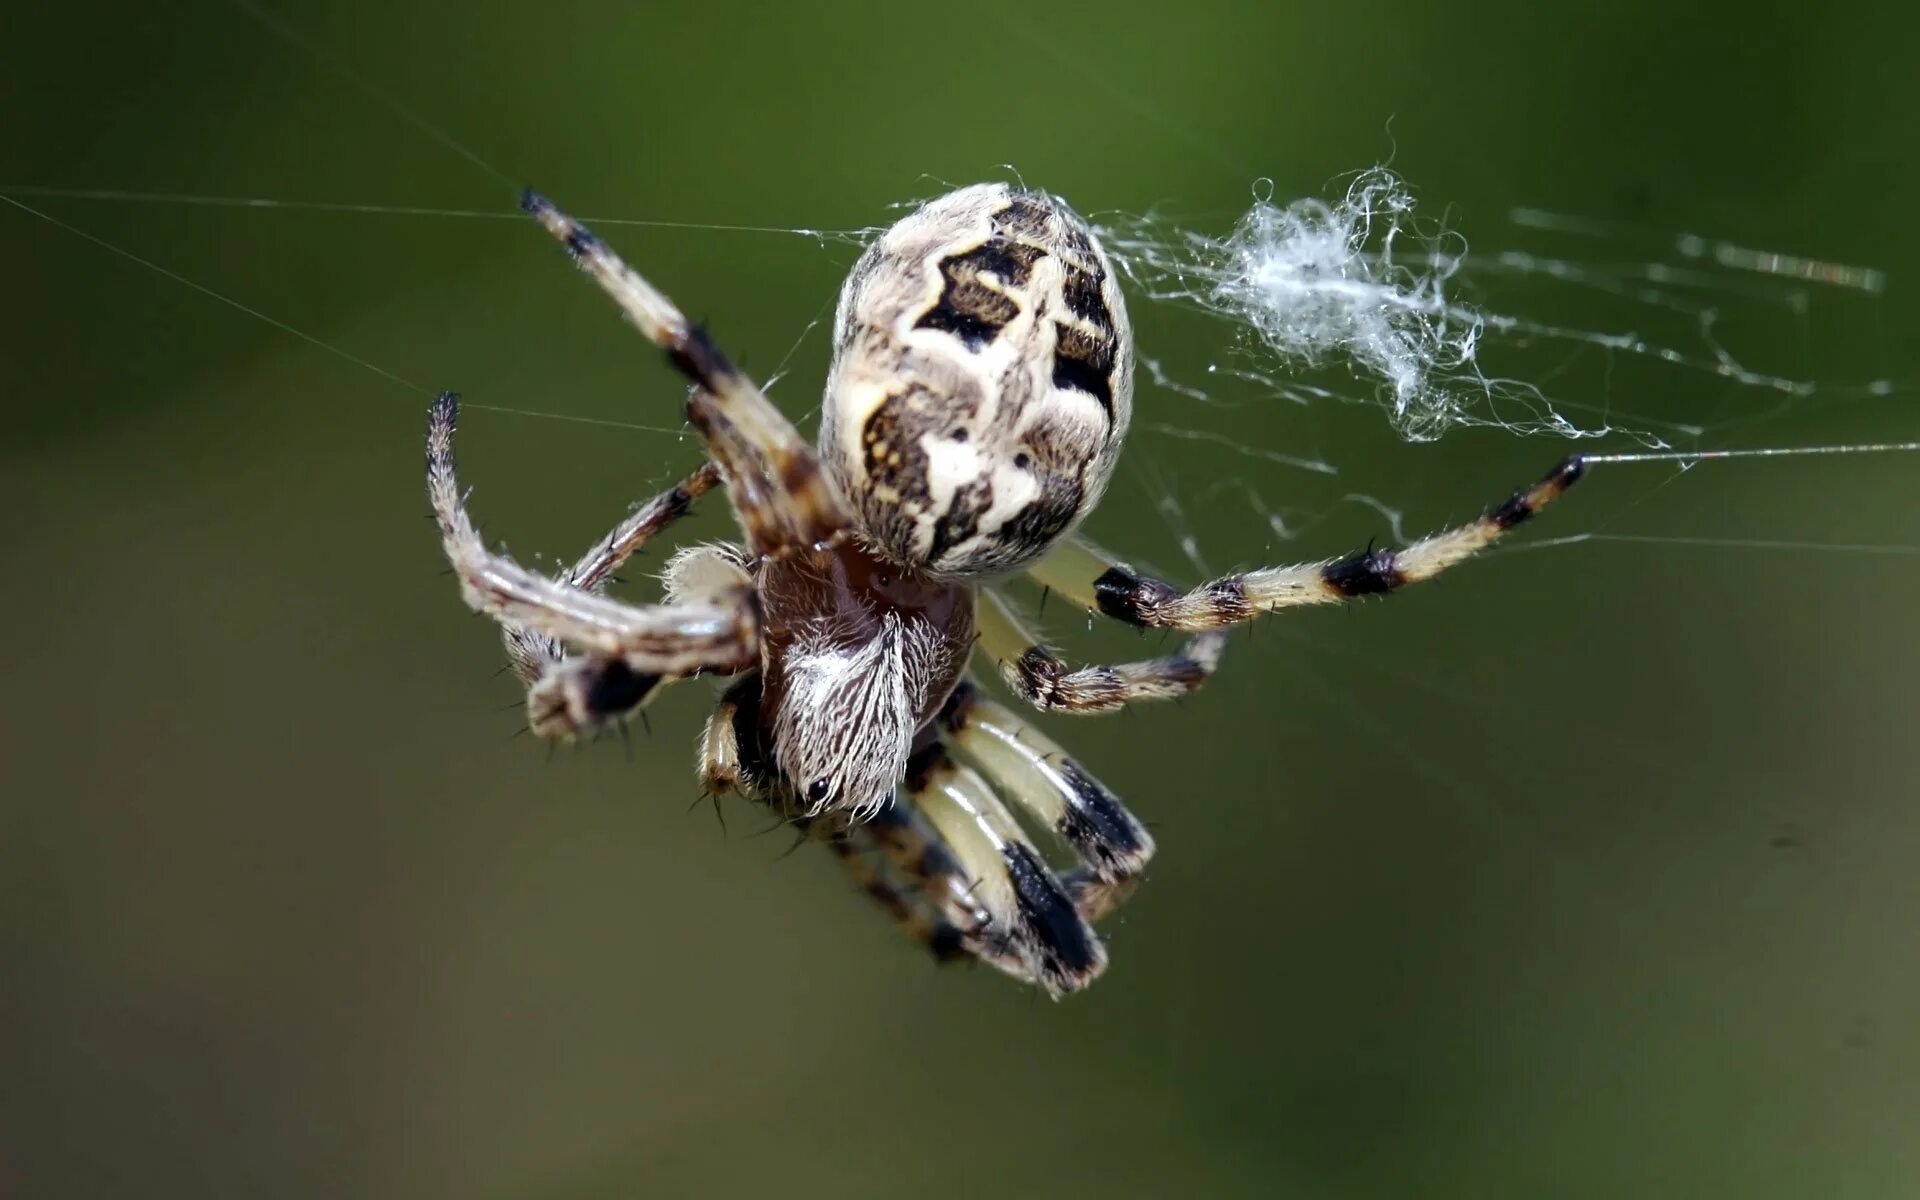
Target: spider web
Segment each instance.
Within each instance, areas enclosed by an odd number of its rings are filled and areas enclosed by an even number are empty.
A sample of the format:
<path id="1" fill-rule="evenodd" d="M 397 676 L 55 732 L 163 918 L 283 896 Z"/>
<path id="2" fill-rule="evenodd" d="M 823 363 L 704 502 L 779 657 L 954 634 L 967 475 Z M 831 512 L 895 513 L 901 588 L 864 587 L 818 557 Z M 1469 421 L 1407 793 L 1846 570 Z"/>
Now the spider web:
<path id="1" fill-rule="evenodd" d="M 1738 244 L 1709 235 L 1653 229 L 1521 206 L 1472 232 L 1384 165 L 1291 197 L 1270 178 L 1255 181 L 1247 208 L 1224 224 L 1169 211 L 1093 214 L 1129 283 L 1135 307 L 1187 309 L 1214 319 L 1216 330 L 1159 335 L 1151 315 L 1142 324 L 1139 439 L 1199 442 L 1246 461 L 1336 478 L 1338 466 L 1293 444 L 1252 441 L 1209 419 L 1208 411 L 1238 406 L 1363 407 L 1377 412 L 1400 441 L 1425 443 L 1465 429 L 1630 444 L 1649 451 L 1728 449 L 1728 435 L 1794 413 L 1803 401 L 1896 399 L 1912 395 L 1913 383 L 1870 373 L 1854 379 L 1819 379 L 1791 360 L 1832 298 L 1870 307 L 1888 284 L 1882 270 Z M 196 282 L 194 263 L 148 257 L 89 231 L 82 203 L 440 221 L 520 222 L 516 211 L 54 184 L 27 179 L 0 183 L 0 199 L 15 208 L 424 396 L 430 389 L 348 348 L 307 333 L 260 305 Z M 517 179 L 340 52 L 252 0 L 229 0 L 233 22 L 251 26 L 347 94 L 358 93 L 426 143 L 505 189 Z M 585 213 L 597 227 L 678 230 L 721 237 L 792 237 L 846 255 L 878 230 L 667 220 Z M 1268 501 L 1248 472 L 1208 485 L 1239 493 L 1264 527 L 1284 540 L 1311 517 Z M 1699 384 L 1700 412 L 1646 411 L 1628 398 L 1643 378 Z M 476 401 L 471 410 L 677 435 L 672 425 Z M 1057 60 L 1175 137 L 1200 141 L 1168 114 L 1061 54 Z M 1200 561 L 1169 480 L 1145 481 L 1189 561 Z M 1394 520 L 1398 506 L 1362 493 L 1343 492 L 1339 502 L 1357 501 Z M 818 311 L 780 367 L 820 324 Z M 1202 149 L 1225 162 L 1238 156 L 1202 142 Z M 1767 450 L 1809 448 L 1774 441 Z"/>
<path id="2" fill-rule="evenodd" d="M 1726 239 L 1516 206 L 1493 229 L 1488 250 L 1471 251 L 1463 231 L 1423 217 L 1414 187 L 1385 166 L 1337 180 L 1326 195 L 1278 201 L 1271 180 L 1260 180 L 1246 213 L 1220 233 L 1168 214 L 1102 214 L 1102 231 L 1136 298 L 1211 318 L 1216 335 L 1170 339 L 1187 357 L 1157 356 L 1142 346 L 1142 412 L 1154 411 L 1153 393 L 1187 402 L 1182 422 L 1147 417 L 1136 426 L 1150 437 L 1202 442 L 1233 458 L 1307 472 L 1287 479 L 1290 494 L 1319 491 L 1385 518 L 1396 541 L 1408 538 L 1400 508 L 1370 493 L 1330 490 L 1343 471 L 1330 459 L 1289 452 L 1206 424 L 1208 411 L 1274 405 L 1299 411 L 1309 444 L 1329 408 L 1368 410 L 1404 443 L 1429 443 L 1466 430 L 1601 444 L 1581 451 L 1598 464 L 1670 463 L 1682 471 L 1702 463 L 1809 455 L 1914 452 L 1910 422 L 1889 422 L 1890 441 L 1826 445 L 1755 442 L 1755 433 L 1786 426 L 1812 406 L 1910 400 L 1916 386 L 1887 374 L 1822 379 L 1811 370 L 1812 342 L 1822 321 L 1871 327 L 1888 278 L 1882 270 L 1741 245 Z M 1212 480 L 1197 496 L 1236 494 L 1280 543 L 1327 519 L 1330 509 L 1275 505 L 1249 469 Z M 1141 480 L 1189 565 L 1208 571 L 1182 492 L 1147 466 Z M 1759 538 L 1692 539 L 1726 547 L 1804 549 L 1821 544 Z M 1831 549 L 1912 555 L 1914 546 L 1832 542 Z M 1658 413 L 1625 399 L 1622 395 L 1658 397 Z M 1587 532 L 1551 541 L 1562 545 L 1610 535 Z"/>
<path id="3" fill-rule="evenodd" d="M 1896 358 L 1875 323 L 1899 275 L 1822 259 L 1819 246 L 1774 250 L 1704 232 L 1531 208 L 1461 214 L 1388 168 L 1331 179 L 1295 177 L 1133 214 L 1099 211 L 1097 197 L 1072 196 L 1102 229 L 1125 274 L 1141 354 L 1135 425 L 1116 490 L 1143 496 L 1160 528 L 1093 528 L 1138 564 L 1188 581 L 1242 564 L 1343 553 L 1375 536 L 1401 542 L 1466 515 L 1570 449 L 1593 455 L 1593 481 L 1504 554 L 1549 555 L 1568 570 L 1660 576 L 1683 550 L 1720 569 L 1762 555 L 1790 555 L 1812 580 L 1837 555 L 1876 566 L 1920 558 L 1920 544 L 1896 514 L 1878 530 L 1781 524 L 1784 508 L 1690 513 L 1682 488 L 1704 476 L 1776 472 L 1786 491 L 1847 487 L 1855 467 L 1883 464 L 1875 449 L 1912 450 L 1914 381 L 1885 366 Z M 324 286 L 311 274 L 229 271 L 231 256 L 320 241 L 319 228 L 408 230 L 377 286 L 402 288 L 434 250 L 525 219 L 505 201 L 519 172 L 471 148 L 486 121 L 435 109 L 433 97 L 374 74 L 269 10 L 238 3 L 232 19 L 320 76 L 343 102 L 362 96 L 447 176 L 482 180 L 499 207 L 434 205 L 409 192 L 328 200 L 248 193 L 243 184 L 166 191 L 122 179 L 48 180 L 23 172 L 0 184 L 0 216 L 14 215 L 17 235 L 59 245 L 64 269 L 158 273 L 180 304 L 339 361 L 326 419 L 358 423 L 383 406 L 413 416 L 452 366 L 429 328 L 324 323 L 307 311 Z M 1604 819 L 1527 808 L 1526 771 L 1480 749 L 1511 733 L 1512 717 L 1462 718 L 1484 707 L 1468 663 L 1424 670 L 1405 644 L 1328 645 L 1276 622 L 1255 629 L 1250 640 L 1283 639 L 1291 685 L 1245 670 L 1212 686 L 1269 688 L 1260 722 L 1285 731 L 1292 706 L 1321 705 L 1360 733 L 1387 765 L 1366 764 L 1367 782 L 1395 772 L 1471 817 L 1477 829 L 1550 864 L 1536 885 L 1608 912 L 1621 946 L 1661 959 L 1663 986 L 1702 982 L 1725 965 L 1660 937 L 1667 913 L 1637 912 L 1593 879 L 1598 852 L 1579 842 Z M 760 373 L 789 413 L 810 426 L 834 279 L 891 213 L 858 211 L 824 228 L 775 191 L 756 195 L 767 222 L 710 223 L 607 208 L 582 214 L 604 232 L 668 230 L 745 255 L 780 253 L 806 265 L 820 289 L 778 301 L 795 341 Z M 525 378 L 471 377 L 472 433 L 540 431 L 557 443 L 663 480 L 686 468 L 697 443 L 676 423 L 669 383 L 635 395 L 550 390 L 535 366 Z M 1707 780 L 1716 761 L 1772 762 L 1766 746 L 1686 728 L 1665 741 L 1621 723 L 1585 730 L 1566 772 L 1632 762 L 1646 774 Z M 1200 971 L 1135 977 L 1158 1000 L 1150 1018 L 1173 1058 L 1205 1050 L 1177 1028 L 1208 1008 Z M 1655 609 L 1613 640 L 1647 646 L 1647 657 L 1712 670 L 1693 638 Z M 1262 839 L 1291 817 L 1269 796 L 1209 795 L 1207 820 Z M 1191 138 L 1167 110 L 1131 98 L 1130 106 L 1167 137 Z M 1397 712 L 1354 686 L 1376 676 L 1415 700 Z M 1446 761 L 1416 735 L 1457 729 L 1461 760 Z M 1795 854 L 1807 827 L 1843 820 L 1825 808 L 1795 816 Z M 569 335 L 530 301 L 542 338 Z M 1232 157 L 1236 183 L 1272 167 Z M 105 310 L 101 323 L 132 327 L 137 311 Z M 1138 643 L 1108 629 L 1106 644 L 1133 656 Z M 660 275 L 673 292 L 698 261 Z M 1221 894 L 1256 863 L 1222 871 Z M 518 706 L 505 690 L 472 707 Z M 1225 761 L 1241 751 L 1219 741 L 1203 749 Z M 1154 816 L 1184 816 L 1162 796 Z M 912 178 L 901 196 L 930 190 Z"/>
<path id="4" fill-rule="evenodd" d="M 1668 258 L 1623 263 L 1583 262 L 1517 246 L 1472 255 L 1461 232 L 1421 220 L 1413 187 L 1384 166 L 1354 175 L 1341 196 L 1275 201 L 1272 180 L 1258 181 L 1252 207 L 1220 238 L 1153 217 L 1115 217 L 1105 232 L 1117 259 L 1140 293 L 1157 302 L 1192 305 L 1238 330 L 1239 374 L 1281 399 L 1302 403 L 1342 399 L 1340 390 L 1299 381 L 1299 375 L 1343 368 L 1359 389 L 1352 398 L 1375 403 L 1402 438 L 1423 443 L 1464 427 L 1493 426 L 1515 434 L 1587 438 L 1618 434 L 1664 450 L 1667 436 L 1698 437 L 1704 428 L 1643 415 L 1610 412 L 1572 398 L 1560 399 L 1531 379 L 1488 372 L 1503 350 L 1560 343 L 1644 358 L 1755 390 L 1796 398 L 1824 395 L 1887 396 L 1896 388 L 1889 378 L 1837 386 L 1747 367 L 1716 333 L 1728 303 L 1753 302 L 1804 315 L 1811 285 L 1878 295 L 1886 286 L 1883 272 L 1747 248 L 1686 233 L 1673 238 Z M 1549 281 L 1620 300 L 1692 335 L 1692 346 L 1627 328 L 1614 331 L 1560 324 L 1488 307 L 1469 298 L 1479 284 L 1502 276 Z M 1521 207 L 1510 215 L 1514 229 L 1585 235 L 1604 244 L 1621 232 L 1598 222 Z M 1156 361 L 1149 366 L 1156 383 L 1170 384 Z"/>
<path id="5" fill-rule="evenodd" d="M 1623 506 L 1634 508 L 1681 472 L 1708 461 L 1725 470 L 1784 455 L 1913 451 L 1912 423 L 1898 414 L 1870 424 L 1875 440 L 1820 444 L 1784 436 L 1814 402 L 1905 402 L 1918 390 L 1913 381 L 1867 370 L 1847 379 L 1819 377 L 1809 347 L 1825 321 L 1868 327 L 1889 279 L 1881 269 L 1744 245 L 1719 237 L 1520 206 L 1472 228 L 1387 166 L 1372 166 L 1314 189 L 1257 179 L 1239 214 L 1091 212 L 1127 282 L 1140 339 L 1139 402 L 1124 476 L 1144 492 L 1184 565 L 1199 573 L 1273 553 L 1280 545 L 1360 521 L 1401 541 L 1436 522 L 1406 518 L 1407 496 L 1381 497 L 1315 445 L 1362 428 L 1379 443 L 1422 444 L 1459 436 L 1572 440 L 1598 465 L 1667 464 Z M 0 204 L 265 324 L 423 398 L 434 389 L 351 346 L 314 335 L 251 298 L 202 283 L 192 259 L 141 252 L 94 231 L 92 213 L 104 206 L 284 214 L 287 218 L 406 219 L 439 224 L 522 222 L 517 210 L 52 184 L 31 179 L 0 183 Z M 448 156 L 504 188 L 516 178 L 337 51 L 251 0 L 229 0 L 232 17 Z M 783 239 L 844 264 L 893 217 L 851 228 L 660 219 L 617 213 L 583 214 L 603 229 L 668 230 L 725 239 Z M 1912 556 L 1920 544 L 1764 537 L 1688 536 L 1689 545 Z M 675 425 L 469 398 L 469 411 L 687 438 Z M 1196 484 L 1163 470 L 1155 449 L 1198 443 L 1229 465 Z M 818 358 L 828 297 L 765 379 L 772 391 L 792 362 Z M 1266 538 L 1258 548 L 1209 534 L 1215 512 L 1248 516 Z M 1530 550 L 1610 538 L 1656 543 L 1658 535 L 1605 532 L 1596 526 L 1527 544 Z M 1176 137 L 1192 139 L 1168 114 L 1085 76 Z"/>

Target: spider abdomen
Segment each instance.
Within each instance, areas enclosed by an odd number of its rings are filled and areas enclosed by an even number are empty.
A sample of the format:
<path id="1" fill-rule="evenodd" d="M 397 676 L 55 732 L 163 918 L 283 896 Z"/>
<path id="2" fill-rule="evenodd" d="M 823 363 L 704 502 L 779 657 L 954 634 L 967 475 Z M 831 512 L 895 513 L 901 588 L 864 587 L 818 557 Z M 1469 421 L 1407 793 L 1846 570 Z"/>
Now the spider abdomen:
<path id="1" fill-rule="evenodd" d="M 847 280 L 836 315 L 835 358 L 823 411 L 820 453 L 877 553 L 940 578 L 959 579 L 1014 571 L 1038 558 L 1094 508 L 1110 476 L 1130 418 L 1133 362 L 1130 326 L 1112 269 L 1091 227 L 1052 195 L 985 183 L 933 200 L 892 227 L 868 249 Z"/>

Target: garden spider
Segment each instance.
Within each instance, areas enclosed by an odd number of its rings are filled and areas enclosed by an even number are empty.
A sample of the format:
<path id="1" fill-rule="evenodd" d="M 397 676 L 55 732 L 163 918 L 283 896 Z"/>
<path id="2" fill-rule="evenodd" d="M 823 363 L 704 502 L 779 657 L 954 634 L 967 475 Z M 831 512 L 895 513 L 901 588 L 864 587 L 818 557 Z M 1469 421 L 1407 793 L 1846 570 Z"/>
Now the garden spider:
<path id="1" fill-rule="evenodd" d="M 1133 361 L 1131 330 L 1111 265 L 1091 229 L 1062 202 L 1044 193 L 990 183 L 961 189 L 925 205 L 880 236 L 854 267 L 839 300 L 818 448 L 811 447 L 698 327 L 579 223 L 530 192 L 523 204 L 693 384 L 686 407 L 710 460 L 677 486 L 638 509 L 572 568 L 550 579 L 486 548 L 467 514 L 453 464 L 458 398 L 446 393 L 432 403 L 426 453 L 429 494 L 466 603 L 501 622 L 511 665 L 526 684 L 531 730 L 567 740 L 632 717 L 666 683 L 703 674 L 733 679 L 701 738 L 700 775 L 710 792 L 744 792 L 827 845 L 873 897 L 938 958 L 974 957 L 1058 996 L 1086 985 L 1105 967 L 1106 947 L 1090 926 L 1128 896 L 1155 844 L 1116 797 L 1019 716 L 982 695 L 965 670 L 976 641 L 1016 695 L 1039 709 L 1085 714 L 1194 691 L 1217 667 L 1227 627 L 1284 607 L 1344 601 L 1428 579 L 1477 552 L 1558 496 L 1583 470 L 1575 457 L 1476 521 L 1398 549 L 1233 574 L 1186 592 L 1113 562 L 1072 535 L 1105 490 L 1130 419 Z M 1132 625 L 1192 632 L 1176 654 L 1124 665 L 1072 668 L 1027 631 L 993 585 L 1022 570 L 1069 601 Z M 666 603 L 639 607 L 604 596 L 603 586 L 620 563 L 723 482 L 746 542 L 684 548 L 666 566 Z M 1060 837 L 1077 864 L 1053 871 L 1002 798 Z"/>

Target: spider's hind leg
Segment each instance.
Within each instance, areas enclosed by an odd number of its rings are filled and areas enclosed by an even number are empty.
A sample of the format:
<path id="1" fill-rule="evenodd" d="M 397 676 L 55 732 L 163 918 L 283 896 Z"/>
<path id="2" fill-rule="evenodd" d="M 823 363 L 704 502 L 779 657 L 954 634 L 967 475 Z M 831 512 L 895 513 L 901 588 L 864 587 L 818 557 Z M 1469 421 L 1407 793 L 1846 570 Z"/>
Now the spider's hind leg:
<path id="1" fill-rule="evenodd" d="M 1130 895 L 1156 848 L 1150 833 L 1113 793 L 1074 761 L 1060 747 L 1012 711 L 980 695 L 976 685 L 969 679 L 961 681 L 936 720 L 953 746 L 1037 822 L 1051 829 L 1082 863 L 1060 878 L 1083 916 L 1090 921 L 1102 919 Z"/>
<path id="2" fill-rule="evenodd" d="M 759 680 L 756 672 L 740 679 L 726 692 L 710 718 L 700 741 L 700 776 L 705 791 L 716 796 L 738 793 L 768 806 L 814 840 L 823 843 L 857 885 L 914 940 L 943 962 L 971 954 L 970 941 L 989 923 L 987 913 L 972 896 L 970 884 L 938 835 L 920 815 L 897 800 L 865 821 L 852 821 L 847 813 L 835 812 L 816 818 L 783 811 L 761 785 L 762 772 L 755 769 L 751 727 L 742 727 L 757 707 Z"/>
<path id="3" fill-rule="evenodd" d="M 990 786 L 970 768 L 954 761 L 938 738 L 928 738 L 915 753 L 908 767 L 908 792 L 913 804 L 937 832 L 952 858 L 971 881 L 968 895 L 986 912 L 987 925 L 966 939 L 967 950 L 1015 978 L 1038 983 L 1055 997 L 1083 988 L 1103 971 L 1108 961 L 1104 944 L 1091 927 L 1068 886 L 1056 876 Z"/>

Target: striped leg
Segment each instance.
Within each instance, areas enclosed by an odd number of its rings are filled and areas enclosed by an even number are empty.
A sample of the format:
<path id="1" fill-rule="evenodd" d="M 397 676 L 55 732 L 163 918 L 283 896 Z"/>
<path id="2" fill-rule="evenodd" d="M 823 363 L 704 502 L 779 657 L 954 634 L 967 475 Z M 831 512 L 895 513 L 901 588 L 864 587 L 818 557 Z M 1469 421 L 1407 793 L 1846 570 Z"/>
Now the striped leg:
<path id="1" fill-rule="evenodd" d="M 1072 669 L 1021 625 L 1004 599 L 991 589 L 981 589 L 977 613 L 977 626 L 983 651 L 992 658 L 1009 687 L 1036 708 L 1078 713 L 1107 712 L 1136 700 L 1176 698 L 1196 690 L 1217 668 L 1226 635 L 1206 632 L 1189 640 L 1178 654 L 1136 663 Z"/>
<path id="2" fill-rule="evenodd" d="M 528 729 L 539 737 L 571 740 L 629 721 L 668 684 L 676 678 L 668 673 L 635 671 L 623 658 L 595 655 L 565 655 L 527 685 Z"/>
<path id="3" fill-rule="evenodd" d="M 824 841 L 858 884 L 916 940 L 942 961 L 969 954 L 1022 981 L 1040 983 L 1057 996 L 1085 985 L 1105 967 L 1105 950 L 1075 903 L 1076 894 L 1111 893 L 1117 886 L 1089 873 L 1075 885 L 1056 879 L 1008 811 L 976 773 L 951 761 L 933 729 L 923 731 L 902 795 L 864 820 L 839 811 L 819 817 L 797 816 L 770 803 L 812 839 Z M 709 792 L 739 791 L 760 802 L 771 803 L 757 785 L 756 746 L 749 719 L 757 703 L 758 677 L 750 674 L 737 681 L 721 700 L 702 738 L 701 777 Z"/>
<path id="4" fill-rule="evenodd" d="M 926 946 L 940 962 L 974 954 L 993 963 L 993 915 L 979 895 L 979 884 L 964 869 L 951 844 L 923 812 L 900 796 L 866 819 L 854 819 L 837 840 L 842 846 L 873 852 L 888 868 L 881 881 L 915 900 L 918 914 L 903 920 L 909 934 Z M 1009 957 L 1002 969 L 1019 965 Z M 1024 979 L 1030 977 L 1023 967 L 1015 973 Z M 930 924 L 925 919 L 929 910 L 935 919 Z"/>
<path id="5" fill-rule="evenodd" d="M 636 672 L 621 658 L 567 655 L 557 640 L 521 626 L 505 624 L 502 632 L 509 665 L 528 686 L 529 729 L 540 736 L 571 739 L 605 726 L 629 721 L 677 676 Z M 640 508 L 555 582 L 598 594 L 614 570 L 658 531 L 688 511 L 691 501 L 718 481 L 717 470 L 707 463 L 687 480 Z M 744 595 L 750 580 L 718 547 L 704 545 L 675 556 L 667 571 L 669 600 L 676 604 L 687 602 L 727 604 L 729 595 Z M 678 585 L 692 560 L 716 559 L 721 568 L 713 585 L 701 590 Z"/>
<path id="6" fill-rule="evenodd" d="M 937 830 L 960 867 L 973 882 L 969 894 L 988 915 L 987 926 L 965 938 L 965 947 L 978 957 L 1015 978 L 1038 983 L 1056 998 L 1087 985 L 1104 969 L 1107 959 L 1104 945 L 1081 914 L 1068 890 L 1046 865 L 1010 813 L 978 774 L 954 762 L 937 739 L 917 752 L 909 769 L 907 788 L 913 802 Z"/>
<path id="7" fill-rule="evenodd" d="M 740 792 L 758 800 L 760 791 L 757 780 L 748 771 L 740 743 L 737 722 L 742 711 L 750 711 L 759 696 L 759 672 L 751 672 L 741 677 L 725 692 L 708 721 L 700 739 L 699 774 L 703 789 L 716 797 Z"/>
<path id="8" fill-rule="evenodd" d="M 1337 560 L 1264 568 L 1223 577 L 1184 593 L 1164 581 L 1134 573 L 1077 539 L 1064 544 L 1029 570 L 1032 578 L 1078 604 L 1135 626 L 1205 631 L 1242 623 L 1262 613 L 1295 606 L 1333 603 L 1388 592 L 1408 583 L 1422 582 L 1469 558 L 1545 507 L 1581 478 L 1586 464 L 1578 455 L 1562 461 L 1540 481 L 1469 524 L 1420 540 L 1400 550 L 1369 550 Z"/>
<path id="9" fill-rule="evenodd" d="M 528 190 L 522 207 L 568 248 L 582 268 L 600 285 L 642 333 L 666 352 L 669 360 L 695 387 L 688 401 L 688 416 L 707 442 L 710 454 L 724 469 L 731 497 L 756 552 L 780 557 L 811 547 L 833 545 L 845 537 L 850 521 L 808 444 L 753 383 L 732 364 L 701 328 L 691 323 L 672 302 L 623 261 L 606 244 L 543 197 Z"/>
<path id="10" fill-rule="evenodd" d="M 823 842 L 860 887 L 940 962 L 969 954 L 966 940 L 986 927 L 988 916 L 972 895 L 968 881 L 938 835 L 920 815 L 897 799 L 868 820 L 849 824 L 845 813 L 816 818 L 786 816 L 812 839 Z M 747 763 L 749 754 L 742 748 L 739 723 L 742 712 L 750 714 L 758 693 L 758 676 L 747 676 L 728 690 L 711 716 L 701 740 L 701 780 L 707 791 L 716 795 L 739 792 L 761 803 L 768 803 Z"/>
<path id="11" fill-rule="evenodd" d="M 854 828 L 871 840 L 894 872 L 927 897 L 957 931 L 969 937 L 983 933 L 990 924 L 990 914 L 974 893 L 974 884 L 940 834 L 925 815 L 897 794 L 891 803 L 864 820 L 856 822 Z"/>
<path id="12" fill-rule="evenodd" d="M 882 844 L 868 828 L 858 825 L 840 832 L 816 834 L 857 885 L 891 917 L 909 937 L 929 951 L 938 963 L 967 957 L 966 936 L 914 885 L 901 883 L 887 867 Z M 824 827 L 828 822 L 819 819 L 808 824 Z"/>
<path id="13" fill-rule="evenodd" d="M 981 695 L 972 680 L 963 680 L 937 718 L 950 744 L 989 779 L 994 786 L 1062 839 L 1084 866 L 1061 877 L 1084 918 L 1090 921 L 1104 917 L 1130 894 L 1155 847 L 1151 835 L 1119 800 L 1047 737 L 1011 711 Z"/>
<path id="14" fill-rule="evenodd" d="M 555 578 L 557 583 L 588 591 L 600 592 L 618 569 L 655 536 L 690 511 L 693 503 L 721 480 L 718 468 L 708 461 L 686 479 L 637 508 L 568 569 Z M 564 653 L 556 641 L 514 625 L 503 627 L 503 641 L 510 666 L 523 683 L 529 684 L 560 665 Z"/>
<path id="15" fill-rule="evenodd" d="M 431 405 L 427 449 L 428 491 L 442 533 L 443 547 L 460 581 L 463 596 L 474 610 L 564 644 L 588 656 L 621 660 L 633 675 L 689 675 L 700 671 L 733 672 L 754 665 L 758 659 L 758 623 L 752 595 L 742 591 L 703 602 L 661 606 L 632 606 L 557 582 L 486 549 L 469 515 L 456 478 L 453 445 L 459 397 L 445 392 Z"/>

